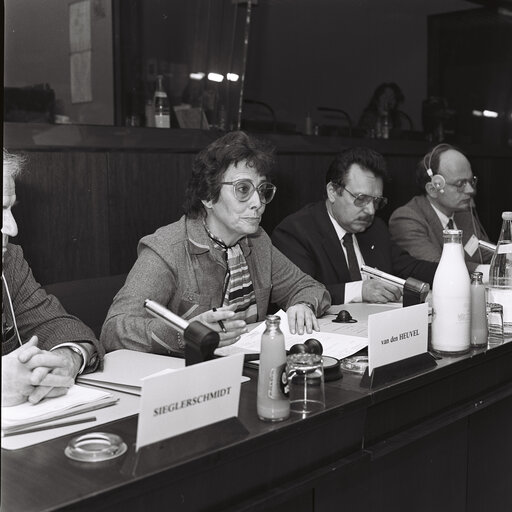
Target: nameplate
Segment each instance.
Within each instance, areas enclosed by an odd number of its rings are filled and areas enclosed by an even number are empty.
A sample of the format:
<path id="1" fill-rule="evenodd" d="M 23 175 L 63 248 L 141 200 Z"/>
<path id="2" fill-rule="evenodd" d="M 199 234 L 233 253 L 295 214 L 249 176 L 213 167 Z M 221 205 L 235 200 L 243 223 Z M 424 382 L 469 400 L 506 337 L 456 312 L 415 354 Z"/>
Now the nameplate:
<path id="1" fill-rule="evenodd" d="M 177 370 L 165 370 L 142 380 L 141 405 L 138 420 L 136 451 L 142 447 L 204 426 L 224 420 L 238 415 L 242 368 L 244 359 L 243 353 L 194 365 Z"/>
<path id="2" fill-rule="evenodd" d="M 368 319 L 368 337 L 369 341 L 368 352 L 369 363 L 368 368 L 370 374 L 376 368 L 392 363 L 426 352 L 428 347 L 428 303 L 424 303 L 416 305 L 371 315 Z"/>

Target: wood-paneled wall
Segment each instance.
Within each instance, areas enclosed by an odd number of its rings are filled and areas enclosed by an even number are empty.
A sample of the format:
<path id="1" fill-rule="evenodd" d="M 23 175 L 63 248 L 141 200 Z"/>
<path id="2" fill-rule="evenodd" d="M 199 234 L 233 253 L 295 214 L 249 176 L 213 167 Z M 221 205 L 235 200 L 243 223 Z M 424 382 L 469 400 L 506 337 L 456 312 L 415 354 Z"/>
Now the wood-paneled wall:
<path id="1" fill-rule="evenodd" d="M 14 241 L 21 244 L 36 277 L 42 284 L 127 273 L 135 261 L 138 240 L 161 226 L 177 220 L 181 215 L 186 186 L 195 153 L 216 135 L 212 133 L 205 141 L 194 133 L 190 148 L 181 141 L 179 147 L 142 147 L 138 145 L 106 148 L 104 139 L 101 147 L 91 147 L 90 143 L 65 147 L 36 147 L 30 144 L 8 145 L 13 151 L 23 151 L 27 157 L 25 172 L 18 178 L 17 191 L 19 203 L 14 212 L 19 225 L 19 235 Z M 392 181 L 385 185 L 385 194 L 389 199 L 389 205 L 379 213 L 386 221 L 395 208 L 405 203 L 416 193 L 414 171 L 418 160 L 428 149 L 427 144 L 402 141 L 383 141 L 274 136 L 278 151 L 278 163 L 274 181 L 278 188 L 277 196 L 265 212 L 262 224 L 269 234 L 283 218 L 308 203 L 324 197 L 326 169 L 336 152 L 350 144 L 369 145 L 383 153 L 387 161 Z M 468 156 L 479 179 L 477 206 L 480 217 L 492 240 L 497 239 L 501 225 L 501 211 L 512 209 L 512 153 L 508 150 L 492 153 L 476 150 Z"/>

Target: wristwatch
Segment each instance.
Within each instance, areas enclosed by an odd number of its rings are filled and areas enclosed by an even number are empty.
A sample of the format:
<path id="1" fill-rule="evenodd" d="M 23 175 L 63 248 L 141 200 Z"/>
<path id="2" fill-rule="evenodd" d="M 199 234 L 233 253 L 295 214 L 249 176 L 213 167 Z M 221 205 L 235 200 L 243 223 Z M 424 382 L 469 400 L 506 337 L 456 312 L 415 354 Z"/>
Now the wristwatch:
<path id="1" fill-rule="evenodd" d="M 87 352 L 79 345 L 75 343 L 67 342 L 69 343 L 62 343 L 56 346 L 51 348 L 50 352 L 59 348 L 68 348 L 77 354 L 81 356 L 81 365 L 79 370 L 77 374 L 78 375 L 82 374 L 86 366 L 87 362 Z"/>

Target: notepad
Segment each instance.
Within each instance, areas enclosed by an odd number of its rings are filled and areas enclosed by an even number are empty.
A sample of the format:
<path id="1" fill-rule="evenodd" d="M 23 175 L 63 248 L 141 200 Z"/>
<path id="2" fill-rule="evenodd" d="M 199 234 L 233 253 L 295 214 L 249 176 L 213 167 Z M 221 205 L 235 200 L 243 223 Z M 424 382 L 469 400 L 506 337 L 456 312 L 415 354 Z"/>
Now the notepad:
<path id="1" fill-rule="evenodd" d="M 3 432 L 8 432 L 41 424 L 75 415 L 80 413 L 94 410 L 115 404 L 119 400 L 107 391 L 76 385 L 73 385 L 69 390 L 67 394 L 53 398 L 45 398 L 41 402 L 34 404 L 27 402 L 14 406 L 1 408 L 2 415 L 1 426 Z"/>

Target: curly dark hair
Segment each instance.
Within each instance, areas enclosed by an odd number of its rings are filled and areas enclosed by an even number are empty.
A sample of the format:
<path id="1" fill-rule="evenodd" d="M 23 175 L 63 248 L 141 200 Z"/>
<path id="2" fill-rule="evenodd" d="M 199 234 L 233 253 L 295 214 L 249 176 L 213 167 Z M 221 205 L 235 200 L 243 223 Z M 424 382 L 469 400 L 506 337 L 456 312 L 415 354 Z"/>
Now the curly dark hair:
<path id="1" fill-rule="evenodd" d="M 326 184 L 331 182 L 338 188 L 345 186 L 345 181 L 348 171 L 352 164 L 358 164 L 361 168 L 373 172 L 377 177 L 381 177 L 384 181 L 388 180 L 387 166 L 384 158 L 381 154 L 369 148 L 363 147 L 355 147 L 351 148 L 347 148 L 337 155 L 330 165 L 326 175 Z"/>
<path id="2" fill-rule="evenodd" d="M 393 92 L 396 100 L 396 104 L 397 108 L 403 102 L 405 98 L 403 93 L 400 87 L 394 82 L 384 82 L 379 85 L 375 90 L 366 108 L 373 110 L 377 110 L 380 97 L 382 96 L 386 89 L 391 89 Z"/>
<path id="3" fill-rule="evenodd" d="M 441 155 L 450 150 L 455 150 L 462 153 L 458 148 L 450 144 L 442 143 L 433 148 L 417 163 L 416 172 L 416 181 L 417 189 L 420 194 L 426 194 L 425 188 L 426 184 L 431 181 L 431 177 L 427 174 L 427 169 L 431 169 L 434 175 L 439 173 L 440 159 Z"/>
<path id="4" fill-rule="evenodd" d="M 236 131 L 228 133 L 211 143 L 197 155 L 193 163 L 192 172 L 187 188 L 184 206 L 185 213 L 192 218 L 196 218 L 205 211 L 201 200 L 216 202 L 218 200 L 225 171 L 232 164 L 236 165 L 242 162 L 256 170 L 259 175 L 270 179 L 275 162 L 275 147 L 267 141 L 260 140 L 241 131 Z"/>

